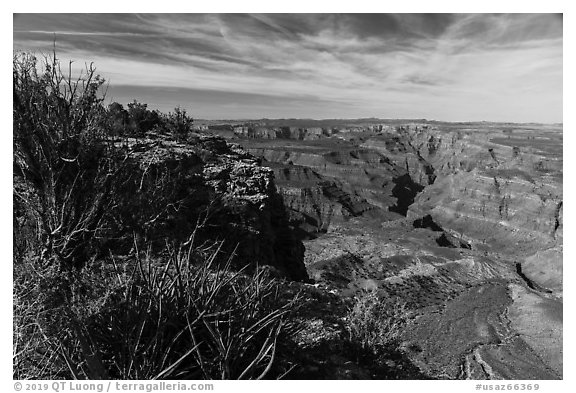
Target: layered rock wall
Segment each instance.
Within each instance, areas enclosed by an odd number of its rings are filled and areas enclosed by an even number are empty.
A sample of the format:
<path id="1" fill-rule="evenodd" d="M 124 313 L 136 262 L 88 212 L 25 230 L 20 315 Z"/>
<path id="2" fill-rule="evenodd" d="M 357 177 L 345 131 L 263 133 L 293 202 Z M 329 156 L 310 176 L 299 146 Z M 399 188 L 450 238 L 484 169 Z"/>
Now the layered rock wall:
<path id="1" fill-rule="evenodd" d="M 406 131 L 411 144 L 426 161 L 432 165 L 438 177 L 435 183 L 427 187 L 416 199 L 409 211 L 409 216 L 416 218 L 430 213 L 435 221 L 445 227 L 475 239 L 476 244 L 487 244 L 504 250 L 508 249 L 511 254 L 529 254 L 536 250 L 556 245 L 562 241 L 562 193 L 561 170 L 562 157 L 547 154 L 533 147 L 508 146 L 494 142 L 496 133 L 479 133 L 458 131 L 420 130 Z"/>

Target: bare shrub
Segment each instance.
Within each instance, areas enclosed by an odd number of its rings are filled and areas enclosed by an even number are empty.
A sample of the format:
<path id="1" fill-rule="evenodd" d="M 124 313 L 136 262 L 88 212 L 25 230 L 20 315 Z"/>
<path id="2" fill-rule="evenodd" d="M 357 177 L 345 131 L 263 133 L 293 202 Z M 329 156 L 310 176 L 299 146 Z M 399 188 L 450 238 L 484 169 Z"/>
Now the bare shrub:
<path id="1" fill-rule="evenodd" d="M 376 355 L 390 348 L 395 350 L 398 341 L 403 330 L 407 328 L 412 317 L 412 313 L 408 309 L 405 304 L 395 299 L 383 297 L 379 296 L 376 291 L 363 292 L 359 297 L 357 297 L 354 305 L 347 315 L 348 327 L 351 342 L 360 344 L 363 349 L 370 351 Z"/>
<path id="2" fill-rule="evenodd" d="M 113 146 L 107 142 L 102 124 L 103 109 L 101 105 L 103 96 L 100 92 L 104 80 L 97 75 L 91 64 L 74 80 L 70 63 L 67 73 L 62 70 L 59 60 L 54 56 L 40 63 L 34 55 L 18 53 L 13 56 L 13 93 L 14 97 L 13 120 L 14 175 L 15 179 L 14 195 L 16 208 L 37 220 L 38 236 L 41 240 L 43 259 L 60 265 L 64 268 L 83 265 L 88 258 L 89 249 L 102 226 L 102 217 L 110 203 L 111 183 L 118 170 L 118 160 L 114 157 Z"/>

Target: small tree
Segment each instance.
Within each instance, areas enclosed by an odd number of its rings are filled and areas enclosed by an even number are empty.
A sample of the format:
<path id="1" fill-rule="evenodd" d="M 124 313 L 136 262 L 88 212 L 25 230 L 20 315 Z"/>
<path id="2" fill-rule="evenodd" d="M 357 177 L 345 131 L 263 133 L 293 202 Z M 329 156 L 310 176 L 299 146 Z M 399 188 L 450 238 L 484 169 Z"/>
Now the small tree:
<path id="1" fill-rule="evenodd" d="M 166 127 L 169 132 L 176 138 L 182 140 L 186 139 L 187 135 L 191 130 L 193 119 L 187 115 L 186 110 L 179 107 L 175 107 L 174 112 L 170 112 L 167 116 L 165 120 Z"/>
<path id="2" fill-rule="evenodd" d="M 140 103 L 135 100 L 131 103 L 129 102 L 127 111 L 129 116 L 130 126 L 129 124 L 130 134 L 133 136 L 141 137 L 147 132 L 151 130 L 160 123 L 160 117 L 157 111 L 151 111 L 147 109 L 147 104 Z"/>
<path id="3" fill-rule="evenodd" d="M 112 134 L 116 136 L 125 135 L 128 129 L 130 123 L 130 118 L 128 113 L 121 104 L 117 102 L 112 102 L 108 107 L 107 111 L 109 123 L 109 127 Z"/>

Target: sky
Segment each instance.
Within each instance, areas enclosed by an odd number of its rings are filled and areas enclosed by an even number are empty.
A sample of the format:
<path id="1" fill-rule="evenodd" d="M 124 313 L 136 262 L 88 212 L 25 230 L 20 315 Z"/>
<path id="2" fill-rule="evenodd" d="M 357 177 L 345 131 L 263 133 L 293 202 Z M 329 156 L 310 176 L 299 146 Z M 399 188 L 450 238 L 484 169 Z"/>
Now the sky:
<path id="1" fill-rule="evenodd" d="M 303 118 L 406 118 L 454 121 L 500 121 L 558 123 L 563 121 L 562 102 L 563 15 L 545 14 L 83 14 L 15 14 L 13 21 L 13 49 L 51 54 L 55 39 L 58 58 L 67 64 L 70 59 L 78 69 L 87 62 L 93 62 L 98 71 L 108 82 L 107 101 L 125 104 L 135 99 L 148 104 L 150 108 L 168 111 L 179 105 L 195 118 L 210 119 Z"/>

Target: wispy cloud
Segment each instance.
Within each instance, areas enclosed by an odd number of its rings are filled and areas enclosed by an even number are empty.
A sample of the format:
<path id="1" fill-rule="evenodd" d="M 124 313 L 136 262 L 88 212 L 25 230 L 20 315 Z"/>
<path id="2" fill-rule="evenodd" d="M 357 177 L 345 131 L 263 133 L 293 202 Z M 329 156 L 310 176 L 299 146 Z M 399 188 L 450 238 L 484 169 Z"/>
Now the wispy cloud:
<path id="1" fill-rule="evenodd" d="M 70 14 L 26 15 L 14 16 L 14 49 L 51 51 L 55 34 L 60 58 L 94 62 L 101 73 L 111 81 L 111 93 L 122 99 L 143 98 L 132 94 L 145 94 L 159 109 L 168 110 L 174 103 L 170 93 L 182 100 L 181 104 L 197 116 L 214 118 L 263 116 L 274 117 L 359 117 L 365 116 L 430 118 L 452 120 L 562 121 L 562 16 L 546 14 L 481 15 L 471 14 L 458 15 L 306 14 L 244 15 L 232 14 L 115 14 L 109 15 Z"/>

